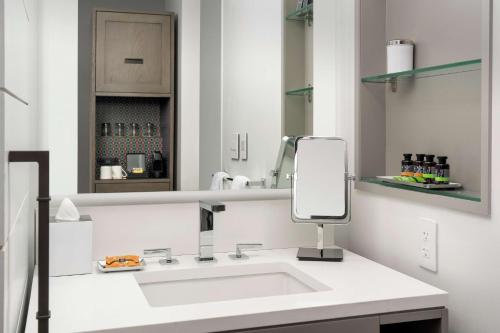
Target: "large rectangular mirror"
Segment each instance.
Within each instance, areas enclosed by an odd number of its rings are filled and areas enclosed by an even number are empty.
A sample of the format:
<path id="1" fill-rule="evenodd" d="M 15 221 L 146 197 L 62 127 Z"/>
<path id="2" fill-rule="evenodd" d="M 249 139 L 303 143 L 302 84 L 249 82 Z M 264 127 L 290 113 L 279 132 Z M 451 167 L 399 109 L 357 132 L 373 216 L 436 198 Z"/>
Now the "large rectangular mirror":
<path id="1" fill-rule="evenodd" d="M 52 149 L 54 160 L 70 149 L 78 157 L 77 170 L 73 160 L 69 166 L 54 162 L 53 167 L 59 177 L 53 178 L 51 186 L 55 194 L 219 190 L 233 190 L 291 188 L 289 177 L 294 160 L 287 150 L 280 150 L 283 137 L 312 135 L 313 127 L 313 50 L 312 1 L 282 0 L 202 0 L 195 8 L 179 0 L 78 0 L 78 140 L 64 142 Z M 47 120 L 56 124 L 56 113 Z M 68 43 L 61 42 L 61 48 L 68 49 Z M 276 160 L 283 165 L 279 174 Z M 254 15 L 249 13 L 259 13 L 258 24 Z M 69 67 L 70 62 L 60 64 Z"/>

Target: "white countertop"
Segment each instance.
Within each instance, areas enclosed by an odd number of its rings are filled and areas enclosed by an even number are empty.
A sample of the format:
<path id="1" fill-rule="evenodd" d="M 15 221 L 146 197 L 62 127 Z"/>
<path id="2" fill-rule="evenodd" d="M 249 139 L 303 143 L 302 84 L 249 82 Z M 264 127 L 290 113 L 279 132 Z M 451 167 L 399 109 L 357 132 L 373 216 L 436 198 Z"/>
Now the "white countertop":
<path id="1" fill-rule="evenodd" d="M 446 292 L 345 250 L 343 262 L 303 262 L 296 259 L 296 248 L 266 251 L 250 252 L 250 261 L 232 261 L 224 254 L 215 254 L 219 262 L 208 265 L 222 266 L 246 264 L 286 262 L 331 288 L 327 291 L 271 297 L 255 298 L 218 302 L 164 307 L 151 307 L 144 296 L 132 272 L 109 273 L 97 273 L 86 275 L 50 278 L 50 329 L 52 333 L 63 332 L 88 332 L 108 330 L 112 332 L 127 328 L 126 332 L 181 332 L 186 333 L 222 331 L 357 316 L 447 306 Z M 199 267 L 192 256 L 180 256 L 180 265 L 160 266 L 157 258 L 148 259 L 146 271 L 173 270 Z M 36 332 L 37 278 L 35 273 L 27 322 L 26 332 Z"/>
<path id="2" fill-rule="evenodd" d="M 93 207 L 100 206 L 112 206 L 157 204 L 178 203 L 197 203 L 200 201 L 220 201 L 224 202 L 237 201 L 252 201 L 275 200 L 289 200 L 291 195 L 291 189 L 246 189 L 242 190 L 201 191 L 181 191 L 153 192 L 135 193 L 131 192 L 127 193 L 89 193 L 69 195 L 53 195 L 50 204 L 52 208 L 57 208 L 64 198 L 68 198 L 79 207 L 89 206 Z"/>

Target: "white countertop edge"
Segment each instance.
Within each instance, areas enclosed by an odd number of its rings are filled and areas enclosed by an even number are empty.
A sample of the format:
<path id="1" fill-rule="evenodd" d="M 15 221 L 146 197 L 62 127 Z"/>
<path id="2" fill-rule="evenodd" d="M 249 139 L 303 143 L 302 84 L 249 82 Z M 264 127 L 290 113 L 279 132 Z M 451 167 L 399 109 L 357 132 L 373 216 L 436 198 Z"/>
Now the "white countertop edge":
<path id="1" fill-rule="evenodd" d="M 146 326 L 128 327 L 112 329 L 104 329 L 99 332 L 114 333 L 135 333 L 139 331 L 142 333 L 163 333 L 167 332 L 200 333 L 200 327 L 204 327 L 204 332 L 230 332 L 244 330 L 254 330 L 283 325 L 290 325 L 329 320 L 338 320 L 361 317 L 367 317 L 386 314 L 402 312 L 444 308 L 446 307 L 446 295 L 436 295 L 411 298 L 407 298 L 403 300 L 378 301 L 365 304 L 364 309 L 358 304 L 312 307 L 308 309 L 302 309 L 286 310 L 274 312 L 252 314 L 195 320 L 183 322 L 175 322 L 154 324 Z M 408 306 L 407 302 L 414 302 L 414 306 Z M 374 311 L 375 308 L 384 309 L 380 311 Z M 404 310 L 400 309 L 404 306 Z"/>
<path id="2" fill-rule="evenodd" d="M 69 198 L 78 207 L 101 206 L 132 205 L 150 205 L 180 203 L 191 203 L 201 201 L 256 201 L 279 200 L 288 200 L 291 196 L 291 189 L 251 189 L 247 190 L 202 191 L 184 191 L 162 192 L 145 192 L 123 193 L 110 193 L 94 194 L 96 193 L 69 195 L 56 195 L 52 196 L 51 207 L 57 207 L 64 198 Z"/>

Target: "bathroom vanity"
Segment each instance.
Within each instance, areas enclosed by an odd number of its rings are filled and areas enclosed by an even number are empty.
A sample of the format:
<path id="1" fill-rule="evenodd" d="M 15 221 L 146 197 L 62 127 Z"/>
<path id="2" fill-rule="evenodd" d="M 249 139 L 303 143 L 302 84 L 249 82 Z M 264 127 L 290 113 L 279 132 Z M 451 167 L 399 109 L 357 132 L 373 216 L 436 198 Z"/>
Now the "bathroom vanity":
<path id="1" fill-rule="evenodd" d="M 345 250 L 343 263 L 303 262 L 296 259 L 297 248 L 248 252 L 249 260 L 232 260 L 227 253 L 215 253 L 216 263 L 198 263 L 192 255 L 180 256 L 178 265 L 160 265 L 157 258 L 148 258 L 145 270 L 138 272 L 102 273 L 95 270 L 94 274 L 51 278 L 51 308 L 53 315 L 50 321 L 51 332 L 254 332 L 262 333 L 301 332 L 371 333 L 380 332 L 447 332 L 447 293 L 443 291 Z M 36 332 L 36 279 L 35 275 L 26 332 Z"/>

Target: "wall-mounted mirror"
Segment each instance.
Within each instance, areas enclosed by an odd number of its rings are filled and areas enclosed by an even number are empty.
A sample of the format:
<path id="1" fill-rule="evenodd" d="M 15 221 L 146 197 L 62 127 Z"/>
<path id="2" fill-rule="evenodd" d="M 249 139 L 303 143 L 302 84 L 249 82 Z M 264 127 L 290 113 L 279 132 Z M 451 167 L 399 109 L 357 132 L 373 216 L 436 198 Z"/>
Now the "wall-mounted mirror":
<path id="1" fill-rule="evenodd" d="M 318 248 L 300 248 L 298 255 L 299 260 L 311 260 L 342 261 L 342 249 L 323 249 L 323 224 L 345 224 L 350 222 L 350 184 L 352 179 L 348 172 L 347 145 L 346 141 L 340 138 L 330 137 L 303 137 L 297 139 L 295 145 L 295 156 L 292 191 L 292 220 L 297 223 L 313 223 L 318 225 Z"/>
<path id="2" fill-rule="evenodd" d="M 59 128 L 48 133 L 52 164 L 57 177 L 50 177 L 53 194 L 210 190 L 214 175 L 225 172 L 220 188 L 226 190 L 236 189 L 289 188 L 291 183 L 285 177 L 292 169 L 283 173 L 280 182 L 273 175 L 283 136 L 312 135 L 312 76 L 312 20 L 305 21 L 301 9 L 307 7 L 307 17 L 312 19 L 312 3 L 287 0 L 202 0 L 198 8 L 183 5 L 182 0 L 79 0 L 78 5 L 78 20 L 64 23 L 78 32 L 78 51 L 75 55 L 75 40 L 53 41 L 68 61 L 61 62 L 48 57 L 46 67 L 57 66 L 60 72 L 71 73 L 78 67 L 78 102 L 78 108 L 52 108 L 43 115 L 48 128 Z M 73 124 L 72 133 L 61 140 L 60 123 Z M 46 77 L 44 86 L 56 86 L 54 77 Z M 255 17 L 248 13 L 258 13 L 260 23 L 256 25 Z M 239 182 L 237 187 L 233 181 L 238 176 Z M 61 104 L 55 98 L 54 105 Z"/>

